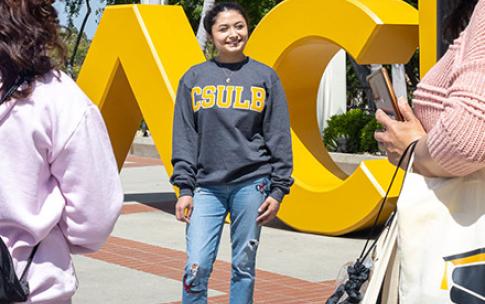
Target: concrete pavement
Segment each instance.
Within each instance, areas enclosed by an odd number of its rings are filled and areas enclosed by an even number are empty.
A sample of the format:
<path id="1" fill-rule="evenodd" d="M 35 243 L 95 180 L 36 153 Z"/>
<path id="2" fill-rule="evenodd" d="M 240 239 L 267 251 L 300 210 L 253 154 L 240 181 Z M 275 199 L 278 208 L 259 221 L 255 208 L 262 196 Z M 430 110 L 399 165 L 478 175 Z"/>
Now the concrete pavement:
<path id="1" fill-rule="evenodd" d="M 129 156 L 121 173 L 125 196 L 125 204 L 112 236 L 100 252 L 84 256 L 73 257 L 80 284 L 79 289 L 73 299 L 73 303 L 180 303 L 181 283 L 185 244 L 184 233 L 185 225 L 176 221 L 174 215 L 175 195 L 169 183 L 165 169 L 158 159 Z M 257 262 L 257 281 L 255 291 L 255 303 L 323 303 L 335 286 L 334 280 L 343 264 L 356 258 L 365 241 L 361 238 L 343 237 L 330 237 L 301 233 L 291 230 L 278 220 L 263 228 Z M 219 250 L 218 258 L 210 284 L 209 303 L 228 303 L 228 295 L 230 264 L 230 245 L 227 225 L 226 225 Z"/>

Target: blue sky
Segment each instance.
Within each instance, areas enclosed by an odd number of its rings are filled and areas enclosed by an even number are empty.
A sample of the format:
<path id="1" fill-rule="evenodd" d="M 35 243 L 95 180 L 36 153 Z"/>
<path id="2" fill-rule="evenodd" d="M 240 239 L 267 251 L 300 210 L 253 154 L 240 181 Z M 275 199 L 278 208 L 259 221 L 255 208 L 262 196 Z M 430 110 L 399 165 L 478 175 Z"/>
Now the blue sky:
<path id="1" fill-rule="evenodd" d="M 96 14 L 96 10 L 102 6 L 100 0 L 91 0 L 92 13 L 90 15 L 85 30 L 86 34 L 89 39 L 92 39 L 96 30 L 97 26 L 96 20 L 99 18 Z M 65 25 L 67 22 L 67 16 L 64 10 L 65 5 L 62 1 L 57 0 L 54 5 L 58 12 L 61 25 Z M 74 21 L 75 26 L 79 29 L 86 13 L 86 7 L 84 4 L 78 17 Z"/>

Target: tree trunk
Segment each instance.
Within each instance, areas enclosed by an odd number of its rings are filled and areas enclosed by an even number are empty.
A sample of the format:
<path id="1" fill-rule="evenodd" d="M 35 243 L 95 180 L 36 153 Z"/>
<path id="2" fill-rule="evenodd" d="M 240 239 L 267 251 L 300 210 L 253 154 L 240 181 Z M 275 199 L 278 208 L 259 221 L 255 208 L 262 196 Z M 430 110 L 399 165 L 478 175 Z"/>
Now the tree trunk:
<path id="1" fill-rule="evenodd" d="M 199 45 L 203 51 L 205 50 L 207 39 L 207 34 L 204 28 L 203 23 L 204 18 L 207 12 L 214 6 L 215 2 L 215 0 L 204 0 L 203 7 L 199 24 L 196 36 Z"/>

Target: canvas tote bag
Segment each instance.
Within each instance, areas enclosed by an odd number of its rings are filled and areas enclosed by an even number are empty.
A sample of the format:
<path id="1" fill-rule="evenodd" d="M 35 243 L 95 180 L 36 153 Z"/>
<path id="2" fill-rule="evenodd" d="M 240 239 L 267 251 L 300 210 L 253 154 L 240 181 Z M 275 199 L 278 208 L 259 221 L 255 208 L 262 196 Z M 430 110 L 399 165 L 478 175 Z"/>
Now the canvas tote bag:
<path id="1" fill-rule="evenodd" d="M 387 304 L 397 304 L 397 293 L 398 285 L 396 279 L 399 269 L 399 265 L 397 255 L 397 221 L 395 217 L 392 217 L 390 225 L 385 227 L 385 231 L 381 235 L 378 240 L 376 246 L 371 254 L 371 256 L 373 263 L 373 267 L 369 282 L 363 298 L 360 304 L 374 304 L 378 303 Z M 381 297 L 379 302 L 378 300 L 379 296 Z"/>
<path id="2" fill-rule="evenodd" d="M 428 178 L 411 172 L 407 173 L 398 203 L 398 247 L 400 263 L 399 292 L 399 304 L 442 304 L 446 303 L 469 304 L 485 304 L 485 170 L 481 170 L 464 177 L 448 178 Z"/>

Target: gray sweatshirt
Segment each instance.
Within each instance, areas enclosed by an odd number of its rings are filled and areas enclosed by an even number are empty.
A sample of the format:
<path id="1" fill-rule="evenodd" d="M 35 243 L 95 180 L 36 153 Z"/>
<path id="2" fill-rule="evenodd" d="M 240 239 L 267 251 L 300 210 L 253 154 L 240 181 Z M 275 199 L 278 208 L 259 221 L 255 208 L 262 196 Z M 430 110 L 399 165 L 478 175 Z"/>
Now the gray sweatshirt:
<path id="1" fill-rule="evenodd" d="M 224 64 L 211 60 L 195 66 L 188 70 L 180 81 L 176 99 L 173 128 L 172 162 L 174 169 L 170 182 L 180 188 L 180 195 L 193 195 L 193 189 L 197 186 L 208 186 L 243 182 L 257 177 L 268 176 L 271 180 L 270 196 L 281 202 L 284 195 L 288 193 L 293 180 L 291 176 L 292 170 L 292 156 L 288 109 L 285 95 L 278 76 L 271 68 L 248 57 L 242 63 Z"/>

